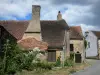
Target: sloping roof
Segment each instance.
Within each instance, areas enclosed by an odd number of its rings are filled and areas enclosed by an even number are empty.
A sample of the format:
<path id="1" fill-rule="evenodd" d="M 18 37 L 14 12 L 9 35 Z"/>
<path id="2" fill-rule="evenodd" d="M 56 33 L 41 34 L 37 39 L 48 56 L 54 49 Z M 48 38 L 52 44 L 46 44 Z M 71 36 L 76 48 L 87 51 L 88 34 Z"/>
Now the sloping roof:
<path id="1" fill-rule="evenodd" d="M 18 43 L 22 48 L 27 49 L 31 49 L 31 50 L 35 48 L 36 47 L 37 47 L 42 50 L 47 50 L 48 48 L 48 44 L 47 43 L 36 40 L 34 37 L 30 37 L 28 38 L 23 39 L 19 41 L 18 42 Z"/>
<path id="2" fill-rule="evenodd" d="M 66 20 L 58 20 L 60 21 L 54 20 L 56 21 L 52 20 L 54 21 L 41 21 L 41 31 L 42 39 L 43 41 L 48 43 L 48 47 L 51 48 L 62 48 L 63 46 L 64 39 L 65 31 L 66 30 L 70 29 L 69 28 L 68 24 L 64 21 Z"/>
<path id="3" fill-rule="evenodd" d="M 70 39 L 74 39 L 72 40 L 77 39 L 83 39 L 83 37 L 82 30 L 80 26 L 70 26 Z"/>
<path id="4" fill-rule="evenodd" d="M 62 20 L 56 21 L 58 20 L 51 20 L 53 21 L 49 20 L 48 21 L 46 20 L 42 21 L 44 20 L 40 21 L 41 27 L 42 38 L 45 43 L 46 41 L 49 45 L 49 47 L 62 47 L 64 39 L 64 34 L 65 34 L 64 30 L 68 30 L 69 28 L 68 24 L 64 21 L 66 20 Z M 28 27 L 29 23 L 29 21 L 20 21 L 8 20 L 6 21 L 0 21 L 0 25 L 2 26 L 12 35 L 18 40 L 21 40 L 24 34 L 24 33 Z"/>
<path id="5" fill-rule="evenodd" d="M 100 31 L 91 31 L 98 37 L 96 38 L 100 39 Z"/>
<path id="6" fill-rule="evenodd" d="M 28 26 L 29 22 L 27 21 L 19 21 L 9 20 L 5 21 L 7 20 L 3 21 L 5 20 L 1 21 L 0 22 L 1 27 L 2 26 L 12 35 L 18 40 L 19 40 L 23 37 L 24 33 Z"/>

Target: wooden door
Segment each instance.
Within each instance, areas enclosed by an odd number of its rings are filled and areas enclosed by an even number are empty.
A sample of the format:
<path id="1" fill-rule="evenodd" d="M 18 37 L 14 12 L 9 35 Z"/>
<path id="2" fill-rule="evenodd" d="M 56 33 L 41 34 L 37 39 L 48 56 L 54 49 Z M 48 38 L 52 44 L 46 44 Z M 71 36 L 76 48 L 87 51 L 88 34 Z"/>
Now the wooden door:
<path id="1" fill-rule="evenodd" d="M 52 50 L 48 51 L 48 61 L 51 62 L 55 62 L 56 60 L 56 51 L 52 51 L 54 50 L 50 51 Z"/>

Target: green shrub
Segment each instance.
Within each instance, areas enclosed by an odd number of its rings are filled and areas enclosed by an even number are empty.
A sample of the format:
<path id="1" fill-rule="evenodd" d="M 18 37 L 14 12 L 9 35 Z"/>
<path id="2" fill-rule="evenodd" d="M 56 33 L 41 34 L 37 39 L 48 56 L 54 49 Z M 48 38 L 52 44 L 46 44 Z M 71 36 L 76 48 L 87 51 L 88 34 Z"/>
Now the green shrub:
<path id="1" fill-rule="evenodd" d="M 38 53 L 39 55 L 40 51 L 38 48 L 33 49 L 33 51 L 25 52 L 24 52 L 15 44 L 7 42 L 4 46 L 4 50 L 3 48 L 4 52 L 4 54 L 3 58 L 0 58 L 0 75 L 5 75 L 5 74 L 9 75 L 13 75 L 14 74 L 18 71 L 22 71 L 22 69 L 28 70 L 32 70 L 40 68 L 40 69 L 51 70 L 53 68 L 54 64 L 46 62 L 41 62 L 39 58 L 37 56 Z M 42 54 L 44 53 L 43 51 Z"/>
<path id="2" fill-rule="evenodd" d="M 70 60 L 74 60 L 75 54 L 76 53 L 70 53 Z"/>
<path id="3" fill-rule="evenodd" d="M 54 64 L 53 63 L 43 62 L 39 62 L 35 64 L 35 67 L 38 68 L 47 70 L 51 70 L 54 66 Z"/>
<path id="4" fill-rule="evenodd" d="M 1 61 L 0 65 L 0 69 L 1 73 L 0 71 L 1 75 L 9 74 L 13 74 L 17 71 L 19 70 L 19 65 L 17 65 L 16 61 L 13 59 L 18 55 L 16 54 L 22 53 L 22 52 L 18 46 L 14 43 L 8 40 L 7 41 L 4 45 L 3 48 L 3 54 L 5 54 L 1 57 L 4 57 L 0 59 L 0 63 Z M 9 43 L 10 42 L 12 43 Z"/>
<path id="5" fill-rule="evenodd" d="M 69 67 L 74 66 L 74 61 L 70 59 L 66 59 L 64 63 L 64 66 L 68 66 Z"/>
<path id="6" fill-rule="evenodd" d="M 56 62 L 55 66 L 61 66 L 61 63 L 60 58 L 59 56 Z"/>
<path id="7" fill-rule="evenodd" d="M 3 69 L 3 63 L 4 62 L 0 61 L 0 75 L 4 75 L 3 71 L 2 67 Z"/>
<path id="8" fill-rule="evenodd" d="M 16 61 L 12 60 L 8 60 L 10 61 L 7 61 L 6 69 L 6 73 L 9 74 L 13 74 L 17 72 L 19 70 L 19 66 L 17 65 Z"/>

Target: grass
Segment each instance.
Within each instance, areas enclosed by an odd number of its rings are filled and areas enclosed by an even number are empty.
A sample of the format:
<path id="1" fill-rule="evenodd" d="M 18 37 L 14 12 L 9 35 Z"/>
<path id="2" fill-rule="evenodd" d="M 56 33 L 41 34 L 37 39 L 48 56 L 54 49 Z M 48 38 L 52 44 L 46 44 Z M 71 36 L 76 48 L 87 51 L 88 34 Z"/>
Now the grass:
<path id="1" fill-rule="evenodd" d="M 31 71 L 26 71 L 24 70 L 20 73 L 15 74 L 17 75 L 70 75 L 68 74 L 73 73 L 77 71 L 82 70 L 86 67 L 90 65 L 87 63 L 82 63 L 80 64 L 75 64 L 75 66 L 71 67 L 58 68 L 51 70 L 45 70 Z"/>

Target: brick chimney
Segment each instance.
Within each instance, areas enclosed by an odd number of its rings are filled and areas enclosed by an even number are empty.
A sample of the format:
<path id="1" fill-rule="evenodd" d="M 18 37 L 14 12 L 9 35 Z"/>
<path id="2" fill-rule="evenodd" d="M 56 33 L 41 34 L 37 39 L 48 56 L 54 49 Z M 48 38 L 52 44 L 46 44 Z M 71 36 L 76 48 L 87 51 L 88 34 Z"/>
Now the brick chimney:
<path id="1" fill-rule="evenodd" d="M 57 16 L 57 20 L 62 20 L 62 15 L 60 11 L 59 11 Z"/>
<path id="2" fill-rule="evenodd" d="M 32 5 L 32 21 L 31 19 L 28 27 L 26 31 L 27 32 L 40 32 L 41 31 L 40 24 L 40 11 L 41 7 L 38 5 Z"/>

